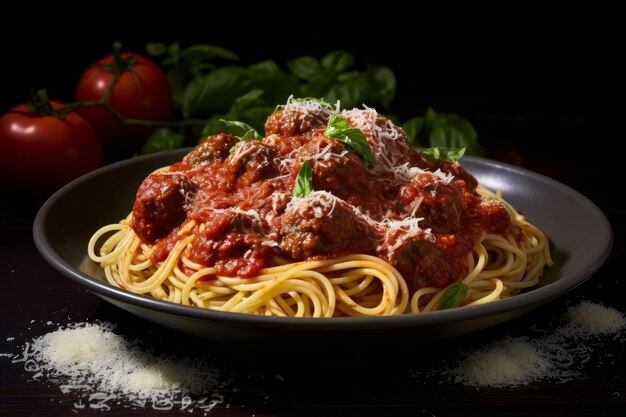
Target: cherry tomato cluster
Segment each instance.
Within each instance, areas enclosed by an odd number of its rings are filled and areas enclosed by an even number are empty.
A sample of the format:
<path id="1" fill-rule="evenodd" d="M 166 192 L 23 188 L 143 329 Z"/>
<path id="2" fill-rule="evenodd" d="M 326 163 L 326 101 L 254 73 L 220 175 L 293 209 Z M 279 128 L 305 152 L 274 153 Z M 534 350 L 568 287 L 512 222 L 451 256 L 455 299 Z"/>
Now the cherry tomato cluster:
<path id="1" fill-rule="evenodd" d="M 76 102 L 65 105 L 56 101 L 49 101 L 46 96 L 41 94 L 32 102 L 16 106 L 0 117 L 0 183 L 36 193 L 48 193 L 57 189 L 66 183 L 102 165 L 103 159 L 102 148 L 114 150 L 129 150 L 137 148 L 152 131 L 146 127 L 123 124 L 120 120 L 167 120 L 172 110 L 172 95 L 166 75 L 159 66 L 144 56 L 130 52 L 117 52 L 98 61 L 85 70 L 77 83 Z"/>

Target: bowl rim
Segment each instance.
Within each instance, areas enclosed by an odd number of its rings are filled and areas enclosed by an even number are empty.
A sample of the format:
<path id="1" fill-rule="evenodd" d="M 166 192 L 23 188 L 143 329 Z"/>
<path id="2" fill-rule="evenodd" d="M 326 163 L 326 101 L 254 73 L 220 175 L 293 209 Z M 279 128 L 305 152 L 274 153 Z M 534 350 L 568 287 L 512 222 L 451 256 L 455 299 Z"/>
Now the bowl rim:
<path id="1" fill-rule="evenodd" d="M 179 159 L 191 149 L 185 148 L 132 158 L 107 165 L 80 177 L 67 184 L 54 193 L 40 208 L 33 223 L 33 236 L 36 247 L 45 260 L 57 271 L 99 296 L 166 314 L 201 320 L 216 321 L 231 325 L 248 325 L 278 327 L 284 329 L 335 329 L 398 328 L 436 325 L 453 321 L 461 321 L 499 314 L 540 305 L 576 288 L 592 276 L 608 258 L 613 245 L 613 232 L 603 212 L 585 196 L 568 186 L 550 178 L 526 169 L 480 157 L 464 156 L 463 160 L 487 166 L 493 169 L 510 172 L 542 182 L 549 186 L 558 188 L 575 200 L 597 219 L 601 228 L 596 235 L 601 237 L 602 246 L 596 247 L 597 256 L 583 269 L 575 271 L 547 285 L 494 303 L 416 314 L 406 314 L 394 316 L 317 318 L 299 318 L 264 316 L 219 311 L 181 305 L 130 292 L 113 286 L 74 268 L 56 251 L 46 233 L 46 226 L 51 211 L 66 195 L 79 186 L 95 178 L 124 167 L 141 164 L 160 159 Z"/>

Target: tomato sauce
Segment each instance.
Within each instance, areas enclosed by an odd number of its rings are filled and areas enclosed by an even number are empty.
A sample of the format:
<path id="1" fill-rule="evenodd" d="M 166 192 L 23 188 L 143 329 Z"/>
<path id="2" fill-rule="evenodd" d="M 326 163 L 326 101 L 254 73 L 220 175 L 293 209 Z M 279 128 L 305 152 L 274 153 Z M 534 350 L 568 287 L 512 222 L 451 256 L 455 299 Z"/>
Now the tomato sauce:
<path id="1" fill-rule="evenodd" d="M 132 227 L 144 242 L 155 245 L 151 258 L 156 263 L 163 262 L 178 240 L 194 235 L 188 255 L 191 261 L 216 268 L 220 275 L 245 277 L 255 276 L 277 256 L 293 261 L 331 257 L 349 253 L 364 253 L 378 256 L 394 265 L 403 275 L 412 289 L 428 286 L 444 287 L 466 275 L 466 256 L 484 233 L 503 233 L 512 227 L 508 212 L 500 203 L 485 199 L 476 193 L 477 181 L 458 164 L 445 161 L 431 162 L 424 159 L 409 145 L 404 132 L 370 109 L 349 112 L 346 116 L 352 126 L 361 128 L 377 159 L 376 165 L 367 164 L 352 148 L 323 135 L 330 114 L 322 109 L 308 110 L 288 107 L 271 115 L 265 126 L 266 137 L 261 141 L 239 141 L 235 136 L 224 134 L 212 136 L 192 150 L 182 161 L 172 165 L 169 171 L 151 174 L 139 188 L 134 206 Z M 313 194 L 304 198 L 293 198 L 296 176 L 304 161 L 309 161 L 313 171 Z"/>

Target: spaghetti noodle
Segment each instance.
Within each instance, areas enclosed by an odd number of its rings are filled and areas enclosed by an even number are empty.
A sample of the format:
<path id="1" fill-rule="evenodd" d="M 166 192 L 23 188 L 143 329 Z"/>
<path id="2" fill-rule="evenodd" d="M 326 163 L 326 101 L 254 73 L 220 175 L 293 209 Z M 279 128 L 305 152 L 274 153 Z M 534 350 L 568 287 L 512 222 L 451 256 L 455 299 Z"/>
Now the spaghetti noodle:
<path id="1" fill-rule="evenodd" d="M 274 316 L 309 317 L 370 316 L 428 312 L 442 308 L 442 301 L 454 286 L 464 285 L 460 306 L 484 304 L 514 295 L 538 284 L 545 265 L 552 265 L 547 241 L 543 233 L 504 201 L 500 192 L 494 193 L 477 184 L 456 162 L 424 160 L 407 145 L 405 133 L 370 109 L 340 113 L 364 134 L 376 158 L 376 164 L 364 164 L 350 148 L 325 136 L 318 125 L 327 121 L 333 110 L 309 102 L 293 102 L 268 120 L 264 142 L 246 142 L 227 135 L 216 135 L 192 151 L 182 162 L 152 173 L 139 189 L 133 212 L 118 224 L 104 226 L 94 234 L 88 245 L 89 258 L 101 265 L 110 284 L 137 293 L 176 303 L 223 311 Z M 292 195 L 303 160 L 312 161 L 312 193 L 302 198 Z M 358 198 L 370 183 L 382 197 Z M 272 158 L 262 153 L 270 149 Z"/>

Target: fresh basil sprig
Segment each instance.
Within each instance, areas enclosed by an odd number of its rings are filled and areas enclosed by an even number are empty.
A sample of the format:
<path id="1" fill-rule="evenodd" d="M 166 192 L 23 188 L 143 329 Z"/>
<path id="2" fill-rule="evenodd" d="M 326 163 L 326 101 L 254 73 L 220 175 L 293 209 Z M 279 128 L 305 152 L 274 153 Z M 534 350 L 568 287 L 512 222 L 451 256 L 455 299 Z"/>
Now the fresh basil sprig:
<path id="1" fill-rule="evenodd" d="M 467 294 L 468 290 L 468 286 L 462 282 L 458 282 L 449 287 L 445 292 L 440 302 L 438 309 L 441 310 L 459 307 L 462 302 Z"/>
<path id="2" fill-rule="evenodd" d="M 303 198 L 307 196 L 313 192 L 313 184 L 312 180 L 313 174 L 312 166 L 308 160 L 301 165 L 296 178 L 296 182 L 293 196 L 299 198 Z"/>
<path id="3" fill-rule="evenodd" d="M 484 148 L 478 143 L 476 130 L 468 120 L 455 114 L 442 113 L 438 113 L 433 109 L 429 107 L 424 116 L 418 116 L 410 119 L 403 123 L 402 127 L 405 131 L 411 144 L 418 145 L 422 142 L 428 142 L 426 146 L 435 147 L 460 148 L 466 148 L 468 154 L 473 155 L 484 155 Z"/>
<path id="4" fill-rule="evenodd" d="M 347 51 L 337 50 L 331 52 L 320 59 L 309 56 L 303 56 L 295 58 L 287 62 L 287 69 L 301 81 L 297 91 L 298 95 L 303 96 L 323 97 L 329 102 L 333 103 L 340 99 L 343 108 L 352 108 L 367 103 L 388 108 L 395 96 L 397 83 L 393 71 L 388 67 L 373 65 L 368 65 L 364 71 L 354 70 L 356 61 L 355 57 Z"/>
<path id="5" fill-rule="evenodd" d="M 246 123 L 238 121 L 232 121 L 224 119 L 219 119 L 227 128 L 227 133 L 233 134 L 241 141 L 257 140 L 258 141 L 262 140 L 263 137 L 251 126 Z"/>
<path id="6" fill-rule="evenodd" d="M 324 135 L 327 137 L 332 138 L 349 146 L 366 161 L 374 165 L 376 162 L 375 158 L 364 134 L 360 129 L 351 127 L 347 119 L 341 117 L 333 114 L 328 123 Z"/>
<path id="7" fill-rule="evenodd" d="M 260 141 L 262 137 L 253 129 L 249 129 L 243 136 L 237 138 L 241 141 L 246 141 L 255 140 Z"/>
<path id="8" fill-rule="evenodd" d="M 339 50 L 333 51 L 322 57 L 300 56 L 286 62 L 286 66 L 268 59 L 246 66 L 237 63 L 239 56 L 231 51 L 214 45 L 202 44 L 184 47 L 177 42 L 169 44 L 153 43 L 147 45 L 147 52 L 160 62 L 167 74 L 174 104 L 174 120 L 182 119 L 181 123 L 192 121 L 193 128 L 184 131 L 200 139 L 226 130 L 219 119 L 240 120 L 250 125 L 258 132 L 262 132 L 268 116 L 291 95 L 302 97 L 320 97 L 333 104 L 339 100 L 343 109 L 357 107 L 365 103 L 371 106 L 388 109 L 396 96 L 397 82 L 393 71 L 388 67 L 369 64 L 365 67 L 358 67 L 356 58 L 347 51 Z M 452 114 L 438 113 L 429 108 L 426 114 L 409 120 L 402 125 L 412 144 L 419 144 L 417 137 L 427 146 L 456 148 L 465 147 L 468 154 L 477 155 L 484 154 L 484 150 L 476 140 L 476 131 L 466 119 Z M 179 145 L 179 139 L 168 134 L 166 143 L 155 146 L 155 139 L 145 147 L 145 151 L 152 152 Z M 205 119 L 204 128 L 198 122 Z M 245 132 L 236 135 L 243 138 Z"/>
<path id="9" fill-rule="evenodd" d="M 274 110 L 273 106 L 268 106 L 264 90 L 256 89 L 248 92 L 236 99 L 230 108 L 226 113 L 215 114 L 208 119 L 202 131 L 201 138 L 224 132 L 225 125 L 219 119 L 243 121 L 251 126 L 258 132 L 262 131 L 267 118 Z"/>
<path id="10" fill-rule="evenodd" d="M 169 128 L 162 128 L 153 132 L 144 143 L 141 148 L 140 153 L 145 154 L 170 150 L 182 147 L 184 143 L 184 135 L 179 132 L 176 132 Z"/>
<path id="11" fill-rule="evenodd" d="M 432 147 L 419 152 L 420 156 L 432 162 L 443 160 L 447 160 L 453 162 L 458 162 L 462 157 L 465 154 L 466 148 L 456 148 Z"/>

